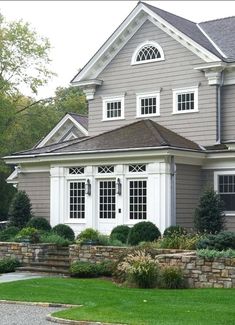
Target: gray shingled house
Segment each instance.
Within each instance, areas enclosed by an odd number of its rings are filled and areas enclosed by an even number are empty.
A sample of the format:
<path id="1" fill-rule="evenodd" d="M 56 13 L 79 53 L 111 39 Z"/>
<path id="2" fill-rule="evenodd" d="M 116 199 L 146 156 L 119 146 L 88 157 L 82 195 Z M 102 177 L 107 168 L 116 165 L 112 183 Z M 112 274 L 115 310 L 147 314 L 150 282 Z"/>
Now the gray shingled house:
<path id="1" fill-rule="evenodd" d="M 188 228 L 193 227 L 193 214 L 204 186 L 210 183 L 225 201 L 227 228 L 235 231 L 235 28 L 235 17 L 220 19 L 197 24 L 145 3 L 138 3 L 136 7 L 77 75 L 72 79 L 72 84 L 82 88 L 89 103 L 89 118 L 73 114 L 67 114 L 49 134 L 32 149 L 17 153 L 5 158 L 6 163 L 17 165 L 14 172 L 7 181 L 17 184 L 18 188 L 27 192 L 31 199 L 35 215 L 47 217 L 53 225 L 64 223 L 70 225 L 77 233 L 89 226 L 108 234 L 114 226 L 121 224 L 131 225 L 142 220 L 153 221 L 162 231 L 167 227 L 176 223 Z"/>

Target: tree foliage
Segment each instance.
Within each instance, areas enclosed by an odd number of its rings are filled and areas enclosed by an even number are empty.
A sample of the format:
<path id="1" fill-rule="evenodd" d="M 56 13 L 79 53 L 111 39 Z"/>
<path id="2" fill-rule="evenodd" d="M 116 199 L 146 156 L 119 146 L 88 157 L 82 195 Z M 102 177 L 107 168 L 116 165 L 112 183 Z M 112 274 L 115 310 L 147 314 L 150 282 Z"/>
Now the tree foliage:
<path id="1" fill-rule="evenodd" d="M 18 191 L 14 196 L 11 203 L 9 210 L 9 217 L 10 225 L 16 227 L 20 229 L 24 228 L 27 224 L 32 216 L 31 211 L 32 209 L 30 200 L 26 192 L 22 191 Z"/>
<path id="2" fill-rule="evenodd" d="M 197 207 L 195 211 L 194 223 L 196 230 L 201 233 L 209 233 L 214 234 L 219 232 L 224 229 L 225 224 L 224 205 L 219 196 L 212 188 L 207 188 L 200 198 L 198 209 Z"/>

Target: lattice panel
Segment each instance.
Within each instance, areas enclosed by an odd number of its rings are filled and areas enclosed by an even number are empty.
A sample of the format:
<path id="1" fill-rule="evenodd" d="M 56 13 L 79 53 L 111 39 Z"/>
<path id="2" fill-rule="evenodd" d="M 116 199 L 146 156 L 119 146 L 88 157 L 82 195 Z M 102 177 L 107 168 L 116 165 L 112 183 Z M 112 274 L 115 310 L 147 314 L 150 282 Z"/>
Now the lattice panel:
<path id="1" fill-rule="evenodd" d="M 106 174 L 113 173 L 114 171 L 114 166 L 104 165 L 106 166 L 99 166 L 98 169 L 98 173 L 102 174 Z"/>
<path id="2" fill-rule="evenodd" d="M 84 174 L 84 167 L 71 167 L 73 168 L 69 168 L 69 174 L 71 175 L 75 175 Z"/>
<path id="3" fill-rule="evenodd" d="M 146 165 L 142 164 L 143 165 L 129 165 L 129 172 L 135 173 L 138 172 L 145 172 L 146 170 Z"/>

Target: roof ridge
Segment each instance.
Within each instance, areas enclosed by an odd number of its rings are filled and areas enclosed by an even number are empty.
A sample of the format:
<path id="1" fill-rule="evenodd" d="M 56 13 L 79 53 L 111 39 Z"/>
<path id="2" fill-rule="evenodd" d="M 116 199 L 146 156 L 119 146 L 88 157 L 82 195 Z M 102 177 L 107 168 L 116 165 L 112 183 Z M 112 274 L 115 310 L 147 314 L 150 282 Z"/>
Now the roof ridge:
<path id="1" fill-rule="evenodd" d="M 157 125 L 158 127 L 158 124 L 150 119 L 148 119 L 144 120 L 144 121 L 146 125 L 154 136 L 161 144 L 161 145 L 164 144 L 169 144 L 167 140 L 164 138 L 156 127 Z"/>
<path id="2" fill-rule="evenodd" d="M 199 25 L 205 23 L 218 21 L 232 18 L 235 18 L 235 16 L 228 16 L 226 17 L 218 18 L 210 20 L 200 22 L 199 24 L 198 22 Z"/>

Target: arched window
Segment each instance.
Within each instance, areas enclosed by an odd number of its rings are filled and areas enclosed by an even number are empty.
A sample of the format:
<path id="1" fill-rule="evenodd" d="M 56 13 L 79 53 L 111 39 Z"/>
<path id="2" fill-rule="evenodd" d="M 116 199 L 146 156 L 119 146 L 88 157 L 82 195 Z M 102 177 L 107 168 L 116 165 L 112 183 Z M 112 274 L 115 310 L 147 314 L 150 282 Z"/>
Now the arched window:
<path id="1" fill-rule="evenodd" d="M 160 61 L 164 60 L 164 55 L 163 51 L 161 47 L 158 43 L 151 41 L 147 41 L 138 46 L 134 53 L 132 57 L 132 64 L 139 64 L 151 62 L 156 61 Z"/>

